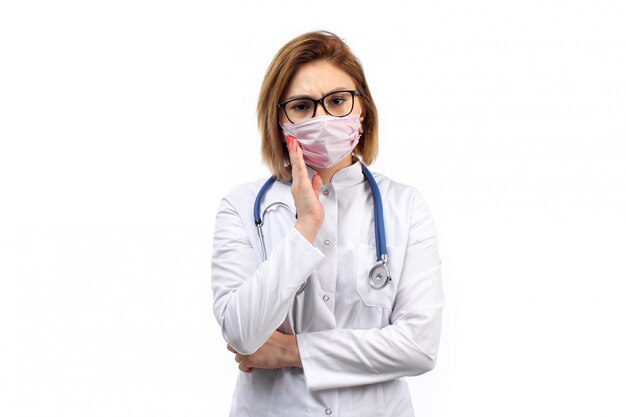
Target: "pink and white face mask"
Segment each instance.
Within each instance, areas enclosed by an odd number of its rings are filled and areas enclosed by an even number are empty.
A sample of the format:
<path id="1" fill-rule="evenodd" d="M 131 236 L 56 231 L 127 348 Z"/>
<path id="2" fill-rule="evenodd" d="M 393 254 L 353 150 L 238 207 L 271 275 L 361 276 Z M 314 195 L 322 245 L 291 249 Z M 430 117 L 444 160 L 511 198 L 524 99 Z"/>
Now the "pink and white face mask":
<path id="1" fill-rule="evenodd" d="M 359 131 L 360 127 L 359 115 L 355 114 L 343 117 L 327 116 L 314 117 L 294 124 L 281 124 L 284 134 L 296 138 L 301 146 L 305 163 L 315 168 L 328 168 L 340 161 L 354 149 L 358 143 L 361 135 Z"/>

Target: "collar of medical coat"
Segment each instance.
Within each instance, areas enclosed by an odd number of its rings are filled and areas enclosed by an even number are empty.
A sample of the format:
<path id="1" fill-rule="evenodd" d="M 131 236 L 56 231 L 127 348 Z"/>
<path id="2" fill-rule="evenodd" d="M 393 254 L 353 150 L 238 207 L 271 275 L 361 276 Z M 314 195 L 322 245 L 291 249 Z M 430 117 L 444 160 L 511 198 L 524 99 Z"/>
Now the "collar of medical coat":
<path id="1" fill-rule="evenodd" d="M 353 155 L 352 158 L 352 163 L 350 166 L 342 168 L 335 172 L 331 178 L 329 184 L 322 185 L 322 190 L 331 184 L 335 189 L 339 189 L 361 183 L 366 180 L 362 171 L 362 163 L 359 158 Z M 309 178 L 311 180 L 316 171 L 307 165 L 307 169 Z"/>

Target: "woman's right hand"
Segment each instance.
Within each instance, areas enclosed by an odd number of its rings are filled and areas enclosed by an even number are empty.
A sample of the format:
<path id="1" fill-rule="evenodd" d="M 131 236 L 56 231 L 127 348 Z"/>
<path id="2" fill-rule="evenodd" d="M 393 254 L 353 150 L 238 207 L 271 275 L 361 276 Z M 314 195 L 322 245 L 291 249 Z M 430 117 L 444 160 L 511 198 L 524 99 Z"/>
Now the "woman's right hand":
<path id="1" fill-rule="evenodd" d="M 287 142 L 292 170 L 292 185 L 291 190 L 294 200 L 298 217 L 295 227 L 311 244 L 313 244 L 324 220 L 324 210 L 319 198 L 322 181 L 319 174 L 315 173 L 311 181 L 309 181 L 307 168 L 303 158 L 302 150 L 297 140 L 291 136 L 287 136 Z"/>

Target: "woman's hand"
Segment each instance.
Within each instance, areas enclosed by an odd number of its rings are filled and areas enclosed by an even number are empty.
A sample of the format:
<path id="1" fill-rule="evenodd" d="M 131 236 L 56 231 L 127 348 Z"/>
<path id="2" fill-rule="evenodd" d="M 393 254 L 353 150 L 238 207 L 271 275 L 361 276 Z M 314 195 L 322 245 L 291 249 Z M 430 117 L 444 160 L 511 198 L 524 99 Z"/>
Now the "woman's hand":
<path id="1" fill-rule="evenodd" d="M 313 244 L 324 220 L 324 213 L 323 206 L 319 200 L 319 195 L 322 184 L 321 178 L 316 172 L 311 181 L 309 181 L 307 168 L 303 158 L 302 150 L 297 140 L 291 136 L 287 136 L 287 142 L 292 170 L 292 185 L 291 189 L 295 204 L 298 217 L 295 227 L 309 242 Z"/>
<path id="2" fill-rule="evenodd" d="M 290 367 L 302 367 L 302 365 L 295 335 L 286 335 L 276 330 L 270 337 L 256 352 L 251 355 L 241 355 L 231 346 L 227 343 L 227 349 L 235 354 L 235 361 L 238 362 L 240 370 L 247 373 L 252 372 L 255 368 L 270 369 L 276 369 Z"/>

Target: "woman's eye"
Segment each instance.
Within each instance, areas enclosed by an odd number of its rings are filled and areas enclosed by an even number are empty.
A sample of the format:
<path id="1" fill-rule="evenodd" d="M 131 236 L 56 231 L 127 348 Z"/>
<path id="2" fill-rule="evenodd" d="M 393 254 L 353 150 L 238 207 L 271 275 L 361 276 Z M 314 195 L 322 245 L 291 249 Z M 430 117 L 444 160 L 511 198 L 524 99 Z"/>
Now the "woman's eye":
<path id="1" fill-rule="evenodd" d="M 297 103 L 292 103 L 290 106 L 290 110 L 299 112 L 306 111 L 310 108 L 310 105 L 308 103 L 304 102 L 295 102 Z"/>
<path id="2" fill-rule="evenodd" d="M 326 99 L 326 104 L 330 106 L 342 106 L 349 102 L 350 96 L 343 93 L 339 93 L 336 95 L 331 96 Z"/>

